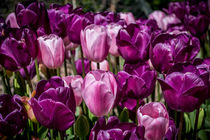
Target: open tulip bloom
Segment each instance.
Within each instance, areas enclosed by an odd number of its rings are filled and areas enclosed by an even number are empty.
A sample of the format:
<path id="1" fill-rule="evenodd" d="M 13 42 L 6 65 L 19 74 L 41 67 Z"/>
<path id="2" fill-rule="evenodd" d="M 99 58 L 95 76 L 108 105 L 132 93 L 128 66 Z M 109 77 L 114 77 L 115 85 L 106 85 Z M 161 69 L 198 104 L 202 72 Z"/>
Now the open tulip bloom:
<path id="1" fill-rule="evenodd" d="M 163 1 L 154 4 L 150 1 L 141 0 L 131 1 L 116 0 L 80 1 L 73 0 L 66 4 L 49 3 L 49 1 L 41 2 L 37 0 L 22 0 L 16 4 L 14 11 L 0 7 L 1 14 L 0 21 L 0 140 L 19 139 L 51 139 L 70 140 L 74 139 L 89 140 L 190 140 L 208 140 L 210 127 L 209 123 L 210 111 L 210 50 L 209 46 L 210 0 L 201 1 L 191 0 L 186 0 L 182 2 L 170 2 L 166 8 L 155 10 L 150 8 L 163 7 Z M 124 12 L 127 8 L 131 11 Z M 1 5 L 5 4 L 4 0 Z M 4 13 L 8 11 L 12 13 Z"/>

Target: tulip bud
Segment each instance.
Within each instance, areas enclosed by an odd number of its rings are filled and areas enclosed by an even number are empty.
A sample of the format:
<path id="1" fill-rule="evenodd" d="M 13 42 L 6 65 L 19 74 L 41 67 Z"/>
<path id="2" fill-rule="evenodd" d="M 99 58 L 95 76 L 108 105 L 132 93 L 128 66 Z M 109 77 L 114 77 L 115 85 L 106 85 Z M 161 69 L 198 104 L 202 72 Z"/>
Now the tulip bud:
<path id="1" fill-rule="evenodd" d="M 64 44 L 62 38 L 61 38 L 54 34 L 49 34 L 51 35 L 45 35 L 38 38 L 39 46 L 39 50 L 40 54 L 39 58 L 43 63 L 46 67 L 50 68 L 55 69 L 59 67 L 63 64 L 64 60 L 64 54 L 65 56 L 64 49 Z"/>

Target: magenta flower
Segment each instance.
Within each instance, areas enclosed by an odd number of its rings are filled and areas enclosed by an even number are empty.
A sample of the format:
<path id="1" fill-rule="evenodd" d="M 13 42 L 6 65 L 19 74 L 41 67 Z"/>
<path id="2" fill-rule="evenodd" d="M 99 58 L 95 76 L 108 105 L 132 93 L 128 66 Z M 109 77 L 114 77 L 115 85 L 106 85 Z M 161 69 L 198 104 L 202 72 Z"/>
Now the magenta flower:
<path id="1" fill-rule="evenodd" d="M 65 51 L 64 44 L 62 38 L 61 38 L 54 34 L 52 34 L 48 35 L 41 36 L 38 38 L 39 46 L 39 58 L 41 61 L 46 67 L 54 69 L 59 67 L 63 64 L 64 60 L 64 54 L 65 56 L 64 49 Z"/>
<path id="2" fill-rule="evenodd" d="M 139 108 L 137 111 L 138 125 L 143 125 L 145 128 L 145 138 L 148 140 L 162 140 L 163 136 L 164 137 L 168 130 L 169 126 L 169 116 L 167 110 L 164 105 L 164 104 L 157 102 L 150 102 L 152 103 L 148 103 L 143 106 L 139 107 Z"/>
<path id="3" fill-rule="evenodd" d="M 91 71 L 85 76 L 84 81 L 82 87 L 82 97 L 90 111 L 95 115 L 99 117 L 106 115 L 107 115 L 114 106 L 117 94 L 117 83 L 114 76 L 111 72 L 107 72 L 99 70 L 95 70 L 97 71 Z"/>

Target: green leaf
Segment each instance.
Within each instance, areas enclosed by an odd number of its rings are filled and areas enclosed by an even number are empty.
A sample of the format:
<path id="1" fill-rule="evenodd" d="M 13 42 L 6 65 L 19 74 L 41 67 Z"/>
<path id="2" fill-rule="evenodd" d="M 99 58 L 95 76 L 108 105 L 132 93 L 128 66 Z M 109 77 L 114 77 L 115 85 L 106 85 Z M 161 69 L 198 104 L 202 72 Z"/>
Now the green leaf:
<path id="1" fill-rule="evenodd" d="M 75 124 L 75 130 L 74 130 L 77 136 L 80 136 L 78 137 L 83 138 L 88 135 L 90 127 L 89 124 L 89 122 L 86 116 L 82 115 L 80 115 L 76 121 Z"/>
<path id="2" fill-rule="evenodd" d="M 208 140 L 208 135 L 206 131 L 204 130 L 200 130 L 198 133 L 198 138 L 202 140 Z"/>
<path id="3" fill-rule="evenodd" d="M 40 128 L 39 126 L 38 132 L 38 136 L 41 140 L 45 138 L 48 132 L 48 129 L 43 126 L 41 126 Z"/>
<path id="4" fill-rule="evenodd" d="M 129 113 L 127 107 L 126 109 L 126 106 L 120 114 L 119 118 L 121 122 L 128 122 L 129 117 Z"/>
<path id="5" fill-rule="evenodd" d="M 197 130 L 201 128 L 203 122 L 204 116 L 204 109 L 202 108 L 200 108 L 199 112 L 199 116 L 198 121 Z"/>
<path id="6" fill-rule="evenodd" d="M 191 123 L 189 118 L 187 114 L 188 113 L 184 113 L 184 117 L 186 126 L 186 133 L 189 133 L 191 129 Z"/>

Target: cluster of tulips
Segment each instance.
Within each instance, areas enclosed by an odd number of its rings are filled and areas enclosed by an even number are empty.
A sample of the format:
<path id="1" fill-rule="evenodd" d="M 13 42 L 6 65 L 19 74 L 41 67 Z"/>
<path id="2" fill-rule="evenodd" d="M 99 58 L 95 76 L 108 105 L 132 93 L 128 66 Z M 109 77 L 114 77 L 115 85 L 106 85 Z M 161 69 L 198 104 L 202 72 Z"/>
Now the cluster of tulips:
<path id="1" fill-rule="evenodd" d="M 210 69 L 209 46 L 205 43 L 208 36 L 208 31 L 210 20 L 210 9 L 207 2 L 198 2 L 190 1 L 170 3 L 168 9 L 151 13 L 148 18 L 135 19 L 132 13 L 99 12 L 101 13 L 85 12 L 80 8 L 75 8 L 70 4 L 63 5 L 51 4 L 47 10 L 43 2 L 25 1 L 16 5 L 14 13 L 9 14 L 6 19 L 0 18 L 0 70 L 5 93 L 0 95 L 0 138 L 33 139 L 43 139 L 47 138 L 56 139 L 69 139 L 110 140 L 168 140 L 183 139 L 183 123 L 184 112 L 198 111 L 193 123 L 195 131 L 192 138 L 196 137 L 200 105 L 210 98 Z"/>

